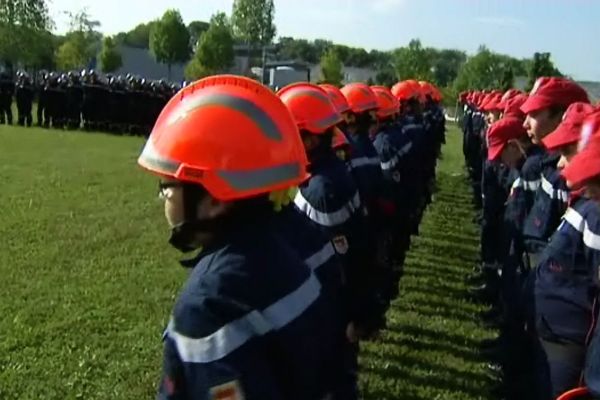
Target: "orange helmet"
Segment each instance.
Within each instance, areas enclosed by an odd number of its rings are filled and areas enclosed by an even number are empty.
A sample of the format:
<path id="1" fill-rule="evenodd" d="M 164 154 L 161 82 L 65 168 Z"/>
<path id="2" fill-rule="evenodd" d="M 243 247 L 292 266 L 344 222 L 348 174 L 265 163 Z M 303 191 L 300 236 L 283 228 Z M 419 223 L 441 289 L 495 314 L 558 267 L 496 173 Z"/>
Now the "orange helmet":
<path id="1" fill-rule="evenodd" d="M 342 117 L 336 108 L 325 90 L 316 85 L 309 83 L 296 83 L 287 86 L 280 90 L 277 94 L 293 115 L 298 127 L 311 133 L 316 134 L 320 134 L 325 132 L 342 121 Z"/>
<path id="2" fill-rule="evenodd" d="M 323 84 L 319 85 L 322 89 L 326 91 L 334 105 L 337 109 L 340 114 L 342 114 L 350 110 L 350 106 L 349 106 L 348 102 L 339 88 L 333 85 L 329 84 Z"/>
<path id="3" fill-rule="evenodd" d="M 430 96 L 432 99 L 433 97 L 434 89 L 433 85 L 428 82 L 424 81 L 420 81 L 418 82 L 421 89 L 421 92 L 426 96 Z"/>
<path id="4" fill-rule="evenodd" d="M 357 114 L 373 110 L 377 110 L 378 106 L 377 99 L 375 95 L 369 86 L 363 83 L 352 83 L 345 86 L 341 89 L 342 94 L 344 95 L 350 107 L 351 111 Z"/>
<path id="5" fill-rule="evenodd" d="M 388 88 L 383 86 L 371 86 L 372 91 L 375 93 L 377 99 L 378 105 L 377 116 L 379 119 L 383 119 L 399 112 L 400 105 L 398 99 L 396 99 Z"/>
<path id="6" fill-rule="evenodd" d="M 582 400 L 589 399 L 590 393 L 590 392 L 587 388 L 583 387 L 578 387 L 580 388 L 573 389 L 563 394 L 556 399 L 559 400 L 577 400 L 575 399 Z"/>
<path id="7" fill-rule="evenodd" d="M 399 82 L 392 87 L 391 92 L 400 102 L 409 100 L 413 98 L 420 98 L 421 94 L 420 86 L 417 81 L 411 80 Z"/>
<path id="8" fill-rule="evenodd" d="M 306 167 L 308 162 L 303 144 L 292 116 L 278 97 L 267 88 L 253 80 L 241 76 L 221 75 L 202 79 L 183 89 L 171 99 L 162 111 L 138 160 L 140 166 L 158 175 L 201 185 L 216 199 L 224 201 L 235 200 L 263 194 L 297 185 L 307 178 Z"/>
<path id="9" fill-rule="evenodd" d="M 332 148 L 336 150 L 341 149 L 346 149 L 351 147 L 350 143 L 346 137 L 340 129 L 336 128 L 334 131 L 334 133 L 332 141 Z"/>

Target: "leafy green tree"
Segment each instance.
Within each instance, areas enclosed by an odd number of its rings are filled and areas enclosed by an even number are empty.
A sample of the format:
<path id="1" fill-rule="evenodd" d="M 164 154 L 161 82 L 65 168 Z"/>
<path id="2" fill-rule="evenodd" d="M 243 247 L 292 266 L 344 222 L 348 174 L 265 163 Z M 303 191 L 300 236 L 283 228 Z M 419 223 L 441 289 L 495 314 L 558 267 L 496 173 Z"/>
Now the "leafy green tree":
<path id="1" fill-rule="evenodd" d="M 217 13 L 212 18 L 208 30 L 201 36 L 194 56 L 190 62 L 186 67 L 186 79 L 193 80 L 221 72 L 232 65 L 234 59 L 233 38 L 230 25 L 226 15 L 223 13 Z"/>
<path id="2" fill-rule="evenodd" d="M 84 35 L 80 32 L 75 32 L 57 49 L 56 56 L 56 64 L 59 69 L 64 70 L 69 70 L 78 69 L 86 66 L 89 59 L 88 56 L 88 47 Z"/>
<path id="3" fill-rule="evenodd" d="M 500 90 L 504 91 L 504 92 L 514 87 L 514 79 L 515 79 L 513 70 L 511 66 L 508 66 L 503 72 L 502 79 L 501 77 L 500 84 Z"/>
<path id="4" fill-rule="evenodd" d="M 231 16 L 234 36 L 247 44 L 251 48 L 257 46 L 263 46 L 271 43 L 276 33 L 276 28 L 274 22 L 275 7 L 273 0 L 235 0 L 233 4 L 232 17 Z"/>
<path id="5" fill-rule="evenodd" d="M 536 80 L 540 77 L 546 76 L 550 76 L 563 77 L 562 73 L 556 68 L 551 59 L 551 53 L 543 53 L 535 52 L 533 58 L 529 66 L 528 74 L 529 78 L 528 91 L 532 88 Z"/>
<path id="6" fill-rule="evenodd" d="M 440 50 L 431 48 L 428 48 L 427 51 L 431 60 L 432 70 L 433 75 L 432 78 L 435 84 L 441 87 L 447 86 L 455 80 L 460 70 L 466 61 L 467 57 L 465 52 L 459 50 L 447 49 Z"/>
<path id="7" fill-rule="evenodd" d="M 412 39 L 407 47 L 399 48 L 394 51 L 394 63 L 398 77 L 402 80 L 413 79 L 431 81 L 432 75 L 432 64 L 430 55 L 426 49 L 422 47 L 420 40 L 416 39 Z"/>
<path id="8" fill-rule="evenodd" d="M 49 31 L 53 24 L 48 11 L 47 2 L 43 0 L 0 0 L 0 59 L 5 61 L 10 70 L 16 62 L 31 62 L 38 59 L 43 55 L 33 53 L 34 50 L 45 52 L 45 50 L 36 45 L 40 35 L 44 36 Z"/>
<path id="9" fill-rule="evenodd" d="M 120 33 L 116 35 L 115 39 L 116 43 L 122 44 L 133 47 L 138 48 L 147 49 L 149 48 L 150 32 L 152 28 L 156 21 L 150 21 L 152 22 L 138 24 L 135 28 L 128 32 Z"/>
<path id="10" fill-rule="evenodd" d="M 179 12 L 171 9 L 166 11 L 160 20 L 153 24 L 150 31 L 150 49 L 156 61 L 168 65 L 168 78 L 171 79 L 171 70 L 173 64 L 186 62 L 189 58 L 190 54 L 190 36 L 187 28 L 183 22 L 182 18 Z"/>
<path id="11" fill-rule="evenodd" d="M 507 57 L 493 52 L 481 45 L 476 55 L 469 58 L 460 71 L 454 83 L 454 87 L 457 92 L 469 89 L 476 89 L 480 90 L 487 89 L 499 89 L 502 85 L 502 80 L 506 69 L 511 68 L 511 63 Z"/>
<path id="12" fill-rule="evenodd" d="M 120 53 L 116 46 L 115 40 L 110 37 L 106 37 L 103 41 L 103 45 L 99 57 L 102 70 L 104 72 L 110 73 L 115 71 L 121 67 L 123 63 L 121 54 Z"/>
<path id="13" fill-rule="evenodd" d="M 210 23 L 202 21 L 192 21 L 187 27 L 190 35 L 190 39 L 193 47 L 195 47 L 200 38 L 210 27 Z"/>
<path id="14" fill-rule="evenodd" d="M 335 49 L 331 49 L 326 53 L 325 53 L 321 59 L 320 63 L 321 69 L 321 77 L 323 82 L 329 83 L 335 85 L 340 86 L 342 82 L 344 77 L 343 72 L 343 66 L 340 57 Z"/>

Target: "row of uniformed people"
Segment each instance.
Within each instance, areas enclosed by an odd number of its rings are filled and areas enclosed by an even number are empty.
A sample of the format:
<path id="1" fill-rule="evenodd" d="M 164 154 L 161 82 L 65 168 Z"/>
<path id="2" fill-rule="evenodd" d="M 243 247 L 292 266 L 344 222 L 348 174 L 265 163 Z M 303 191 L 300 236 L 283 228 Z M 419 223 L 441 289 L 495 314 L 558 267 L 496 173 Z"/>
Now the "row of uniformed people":
<path id="1" fill-rule="evenodd" d="M 403 257 L 422 211 L 406 212 L 406 205 L 424 208 L 435 172 L 435 156 L 444 128 L 438 93 L 431 85 L 402 81 L 392 90 L 353 83 L 341 89 L 328 85 L 293 84 L 275 93 L 251 79 L 234 76 L 213 76 L 194 83 L 176 94 L 162 111 L 138 161 L 142 167 L 160 177 L 159 193 L 165 200 L 165 215 L 172 230 L 170 244 L 185 252 L 197 251 L 194 258 L 183 263 L 193 269 L 178 299 L 164 337 L 164 362 L 159 399 L 345 399 L 357 399 L 357 357 L 359 341 L 372 338 L 385 325 L 385 313 L 396 294 Z M 422 107 L 429 113 L 424 124 Z"/>
<path id="2" fill-rule="evenodd" d="M 484 316 L 489 324 L 501 328 L 501 336 L 496 340 L 485 343 L 485 353 L 502 366 L 505 382 L 503 393 L 508 398 L 554 399 L 564 391 L 577 386 L 585 361 L 586 346 L 594 329 L 597 312 L 595 305 L 598 292 L 598 257 L 600 245 L 590 238 L 599 237 L 598 207 L 586 194 L 578 190 L 570 190 L 563 176 L 570 162 L 583 147 L 581 138 L 597 130 L 596 121 L 599 115 L 590 104 L 586 92 L 572 81 L 561 78 L 539 78 L 529 96 L 517 91 L 463 94 L 462 99 L 466 105 L 464 129 L 466 143 L 477 135 L 480 145 L 480 177 L 472 174 L 473 179 L 482 179 L 477 186 L 482 194 L 481 264 L 479 277 L 485 283 L 473 292 L 477 297 L 493 304 L 492 310 Z M 465 143 L 465 156 L 469 165 L 478 163 L 474 144 Z M 472 130 L 474 126 L 481 127 L 477 133 Z"/>

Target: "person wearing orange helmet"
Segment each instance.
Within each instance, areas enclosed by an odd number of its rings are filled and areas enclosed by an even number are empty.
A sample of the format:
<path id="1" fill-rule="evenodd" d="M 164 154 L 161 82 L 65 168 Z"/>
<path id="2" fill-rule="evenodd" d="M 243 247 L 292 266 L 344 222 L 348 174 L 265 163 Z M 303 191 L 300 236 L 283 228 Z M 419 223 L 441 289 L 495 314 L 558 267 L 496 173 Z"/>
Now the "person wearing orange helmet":
<path id="1" fill-rule="evenodd" d="M 332 147 L 333 137 L 342 133 L 335 127 L 343 118 L 324 89 L 309 83 L 297 83 L 286 86 L 277 94 L 293 115 L 300 132 L 309 160 L 311 177 L 300 186 L 294 201 L 296 208 L 307 217 L 331 240 L 338 255 L 342 257 L 347 285 L 348 299 L 348 338 L 352 344 L 346 355 L 346 381 L 335 394 L 335 398 L 344 399 L 358 398 L 356 377 L 357 361 L 357 340 L 368 336 L 380 327 L 383 314 L 377 295 L 373 274 L 369 269 L 371 252 L 369 248 L 369 227 L 365 218 L 358 189 L 344 163 L 336 155 Z"/>
<path id="2" fill-rule="evenodd" d="M 397 121 L 397 134 L 401 141 L 406 140 L 412 142 L 412 147 L 408 162 L 414 167 L 411 173 L 405 176 L 406 180 L 405 184 L 409 188 L 406 200 L 406 206 L 410 213 L 410 228 L 412 233 L 418 234 L 419 222 L 431 195 L 431 167 L 432 153 L 436 152 L 431 143 L 432 136 L 430 130 L 426 132 L 420 104 L 421 88 L 417 81 L 407 80 L 398 83 L 392 87 L 391 91 L 400 103 L 400 115 Z"/>
<path id="3" fill-rule="evenodd" d="M 370 239 L 374 241 L 373 251 L 371 259 L 374 266 L 373 273 L 380 274 L 381 281 L 382 299 L 388 306 L 392 295 L 389 289 L 389 279 L 385 278 L 391 269 L 390 238 L 389 214 L 393 212 L 393 204 L 387 192 L 379 157 L 371 139 L 378 131 L 377 111 L 379 106 L 376 95 L 370 87 L 363 83 L 351 83 L 341 88 L 350 108 L 346 118 L 345 133 L 351 145 L 351 157 L 347 163 L 358 186 L 361 198 L 365 205 L 374 234 Z"/>
<path id="4" fill-rule="evenodd" d="M 382 86 L 373 86 L 371 87 L 377 98 L 378 104 L 377 117 L 379 121 L 379 129 L 373 140 L 373 144 L 379 155 L 386 186 L 394 205 L 394 209 L 390 213 L 389 218 L 391 223 L 392 243 L 393 250 L 391 255 L 393 259 L 391 298 L 397 297 L 398 283 L 402 275 L 405 256 L 410 243 L 410 233 L 408 221 L 408 211 L 405 200 L 408 189 L 404 183 L 406 179 L 402 176 L 407 172 L 407 160 L 413 144 L 407 140 L 398 140 L 406 137 L 397 133 L 395 123 L 396 118 L 399 112 L 399 102 L 387 88 Z"/>
<path id="5" fill-rule="evenodd" d="M 164 363 L 158 399 L 219 399 L 224 398 L 267 399 L 321 399 L 330 394 L 333 368 L 338 364 L 332 343 L 339 339 L 335 316 L 322 293 L 320 282 L 293 249 L 281 239 L 272 221 L 276 214 L 269 199 L 269 193 L 298 185 L 307 178 L 307 159 L 294 120 L 281 101 L 267 88 L 248 78 L 224 75 L 203 79 L 185 88 L 170 100 L 161 113 L 138 159 L 138 165 L 160 178 L 159 193 L 165 201 L 165 215 L 171 230 L 170 244 L 184 252 L 199 251 L 195 264 L 177 301 L 164 336 Z"/>

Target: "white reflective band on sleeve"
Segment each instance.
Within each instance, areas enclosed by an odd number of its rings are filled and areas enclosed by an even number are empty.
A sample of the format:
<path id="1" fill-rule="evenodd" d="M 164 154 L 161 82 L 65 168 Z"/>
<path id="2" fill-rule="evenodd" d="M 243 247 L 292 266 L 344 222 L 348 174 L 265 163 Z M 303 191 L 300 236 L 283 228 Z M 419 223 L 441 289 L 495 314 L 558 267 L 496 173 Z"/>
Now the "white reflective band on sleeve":
<path id="1" fill-rule="evenodd" d="M 565 190 L 558 189 L 556 190 L 557 196 L 557 198 L 564 203 L 567 203 L 569 198 L 569 192 Z"/>
<path id="2" fill-rule="evenodd" d="M 522 180 L 522 184 L 524 189 L 530 191 L 537 191 L 541 184 L 541 180 L 537 180 L 531 181 Z"/>
<path id="3" fill-rule="evenodd" d="M 387 162 L 381 162 L 381 166 L 382 170 L 386 171 L 391 169 L 395 167 L 397 165 L 401 158 L 408 154 L 411 149 L 413 145 L 412 142 L 410 142 L 406 144 Z"/>
<path id="4" fill-rule="evenodd" d="M 323 265 L 333 257 L 334 257 L 336 253 L 334 248 L 331 242 L 327 242 L 327 244 L 320 250 L 305 260 L 305 264 L 312 270 L 314 271 Z"/>
<path id="5" fill-rule="evenodd" d="M 177 332 L 173 322 L 171 321 L 167 330 L 168 337 L 174 341 L 182 361 L 190 363 L 209 363 L 223 358 L 237 349 L 254 337 L 263 335 L 273 330 L 281 329 L 296 319 L 313 304 L 320 294 L 321 286 L 315 275 L 311 274 L 309 278 L 298 288 L 260 312 L 255 310 L 238 319 L 227 324 L 212 334 L 202 338 L 191 338 Z"/>
<path id="6" fill-rule="evenodd" d="M 521 178 L 517 178 L 513 183 L 511 189 L 514 189 L 522 187 L 522 182 Z"/>
<path id="7" fill-rule="evenodd" d="M 567 190 L 555 189 L 551 183 L 542 175 L 541 182 L 541 186 L 543 190 L 551 199 L 555 199 L 559 200 L 564 203 L 568 202 L 568 198 L 569 194 Z"/>
<path id="8" fill-rule="evenodd" d="M 569 208 L 565 213 L 562 218 L 562 219 L 570 224 L 573 228 L 579 232 L 583 232 L 584 228 L 584 224 L 585 222 L 583 218 L 579 212 L 572 208 Z"/>
<path id="9" fill-rule="evenodd" d="M 597 251 L 600 251 L 600 235 L 599 235 L 595 233 L 591 230 L 586 221 L 585 226 L 585 228 L 583 234 L 583 236 L 584 244 L 588 247 Z"/>
<path id="10" fill-rule="evenodd" d="M 329 213 L 322 212 L 316 209 L 305 199 L 300 191 L 298 191 L 294 200 L 296 207 L 305 214 L 313 221 L 320 225 L 330 227 L 340 225 L 349 220 L 353 212 L 354 212 L 360 208 L 360 197 L 358 191 L 355 195 L 352 200 L 351 200 L 337 211 Z"/>
<path id="11" fill-rule="evenodd" d="M 349 163 L 352 168 L 357 168 L 365 166 L 370 166 L 379 165 L 380 161 L 379 157 L 360 157 L 362 158 L 351 159 Z"/>
<path id="12" fill-rule="evenodd" d="M 421 128 L 421 125 L 413 123 L 405 125 L 402 128 L 402 132 L 406 132 L 404 131 L 411 129 L 416 129 Z"/>
<path id="13" fill-rule="evenodd" d="M 552 185 L 545 177 L 546 176 L 542 176 L 541 181 L 541 186 L 543 190 L 551 199 L 555 199 L 555 193 L 554 189 Z"/>

